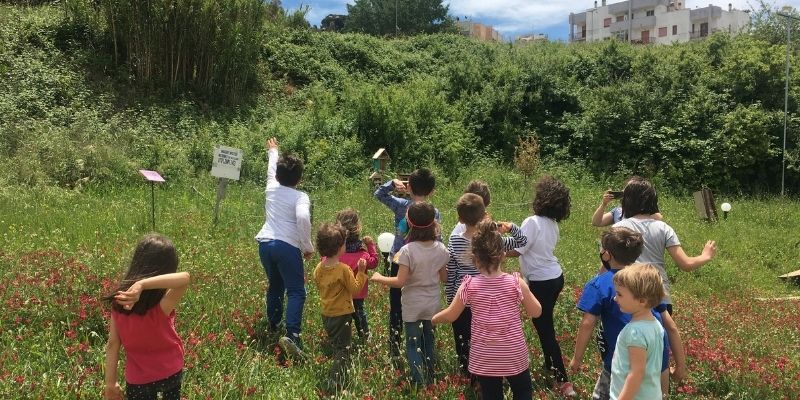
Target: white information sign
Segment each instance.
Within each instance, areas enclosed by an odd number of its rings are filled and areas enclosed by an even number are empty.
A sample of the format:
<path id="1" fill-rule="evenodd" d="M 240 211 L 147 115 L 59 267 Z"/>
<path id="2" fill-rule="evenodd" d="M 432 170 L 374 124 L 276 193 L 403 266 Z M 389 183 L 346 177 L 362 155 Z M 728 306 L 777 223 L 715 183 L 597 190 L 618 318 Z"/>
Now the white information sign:
<path id="1" fill-rule="evenodd" d="M 226 146 L 215 145 L 211 171 L 211 175 L 220 178 L 225 178 L 239 181 L 240 176 L 240 172 L 243 153 L 241 149 L 234 148 Z"/>

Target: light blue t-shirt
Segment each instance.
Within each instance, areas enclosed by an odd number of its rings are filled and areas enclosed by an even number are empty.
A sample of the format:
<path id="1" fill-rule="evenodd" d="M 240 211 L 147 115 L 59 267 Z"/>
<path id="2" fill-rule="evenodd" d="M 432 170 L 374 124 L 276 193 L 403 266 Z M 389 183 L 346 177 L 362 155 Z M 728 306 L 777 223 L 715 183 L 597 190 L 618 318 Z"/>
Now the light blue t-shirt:
<path id="1" fill-rule="evenodd" d="M 660 379 L 664 344 L 663 342 L 664 330 L 658 321 L 653 320 L 639 320 L 630 322 L 623 328 L 618 337 L 615 352 L 613 356 L 610 389 L 610 396 L 612 400 L 618 399 L 631 368 L 629 354 L 629 347 L 635 347 L 644 348 L 647 352 L 644 378 L 635 399 L 645 400 L 662 399 Z"/>

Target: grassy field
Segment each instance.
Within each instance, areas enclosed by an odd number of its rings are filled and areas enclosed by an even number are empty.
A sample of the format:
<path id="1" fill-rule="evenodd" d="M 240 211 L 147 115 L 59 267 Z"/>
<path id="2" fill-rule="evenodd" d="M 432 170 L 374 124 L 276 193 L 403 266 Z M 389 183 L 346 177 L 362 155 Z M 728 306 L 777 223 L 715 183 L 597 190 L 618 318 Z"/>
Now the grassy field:
<path id="1" fill-rule="evenodd" d="M 98 298 L 110 291 L 123 271 L 137 239 L 150 229 L 148 187 L 95 188 L 82 193 L 58 189 L 0 188 L 0 298 L 5 310 L 0 316 L 0 398 L 97 398 L 101 390 L 107 313 Z M 673 398 L 742 399 L 796 399 L 800 391 L 800 303 L 796 300 L 761 301 L 756 299 L 799 295 L 798 287 L 780 282 L 775 276 L 800 268 L 797 261 L 800 254 L 800 207 L 793 201 L 717 197 L 734 205 L 729 219 L 709 224 L 696 219 L 691 198 L 662 196 L 661 207 L 666 221 L 674 227 L 686 252 L 696 256 L 707 239 L 718 240 L 717 258 L 695 273 L 682 273 L 669 262 L 677 320 L 689 355 L 690 379 L 672 390 Z M 157 230 L 173 238 L 181 258 L 180 269 L 192 272 L 193 282 L 178 311 L 178 330 L 186 346 L 186 367 L 183 389 L 186 398 L 317 398 L 315 387 L 328 365 L 322 351 L 324 338 L 316 289 L 311 282 L 304 317 L 304 340 L 315 361 L 299 366 L 279 366 L 273 347 L 252 337 L 264 315 L 265 278 L 253 238 L 263 222 L 263 188 L 232 183 L 216 229 L 211 224 L 215 182 L 201 178 L 192 185 L 157 187 Z M 385 330 L 388 309 L 386 288 L 373 284 L 366 304 L 375 340 L 360 347 L 351 386 L 343 398 L 424 398 L 455 399 L 472 394 L 457 376 L 451 329 L 446 326 L 437 329 L 440 383 L 414 394 L 389 364 Z M 597 240 L 600 231 L 588 223 L 605 187 L 568 173 L 561 175 L 572 190 L 572 216 L 561 224 L 561 238 L 555 252 L 564 267 L 567 284 L 556 309 L 557 327 L 565 357 L 571 356 L 580 315 L 574 304 L 582 286 L 597 271 Z M 463 174 L 464 178 L 441 184 L 431 201 L 441 210 L 443 231 L 449 232 L 457 219 L 453 205 L 469 178 L 482 178 L 491 184 L 493 201 L 489 211 L 497 219 L 520 223 L 529 213 L 531 181 L 501 168 L 482 167 Z M 336 190 L 311 192 L 314 226 L 332 219 L 336 211 L 349 205 L 360 211 L 367 235 L 391 230 L 392 214 L 371 197 L 371 187 L 365 182 L 343 182 Z M 537 338 L 528 322 L 525 327 L 531 354 L 536 398 L 555 398 L 539 369 L 542 361 Z M 573 379 L 582 398 L 588 398 L 601 361 L 593 347 L 586 358 L 586 369 Z M 515 259 L 506 264 L 506 270 L 518 269 Z M 308 272 L 317 263 L 314 259 L 305 265 Z"/>

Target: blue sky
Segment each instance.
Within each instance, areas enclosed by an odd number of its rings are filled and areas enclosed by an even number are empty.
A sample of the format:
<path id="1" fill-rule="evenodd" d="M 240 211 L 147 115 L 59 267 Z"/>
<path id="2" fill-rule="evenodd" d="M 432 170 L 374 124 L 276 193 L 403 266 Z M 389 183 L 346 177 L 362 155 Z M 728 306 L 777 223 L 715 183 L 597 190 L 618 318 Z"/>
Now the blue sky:
<path id="1" fill-rule="evenodd" d="M 575 0 L 571 1 L 553 0 L 443 0 L 450 5 L 450 13 L 455 16 L 466 16 L 475 21 L 492 25 L 508 40 L 520 34 L 537 33 L 546 33 L 551 40 L 566 40 L 568 36 L 568 16 L 570 12 L 579 13 L 593 6 L 595 0 Z M 307 18 L 312 25 L 319 25 L 322 18 L 329 14 L 346 14 L 346 4 L 353 4 L 355 0 L 283 0 L 283 6 L 291 10 L 298 8 L 301 4 L 310 6 L 310 10 Z M 686 3 L 689 8 L 702 7 L 712 4 L 726 8 L 729 2 L 737 9 L 747 10 L 758 4 L 758 0 L 687 0 Z M 767 0 L 769 4 L 788 5 L 800 8 L 800 0 Z M 617 1 L 609 0 L 611 4 Z M 397 0 L 402 4 L 404 0 Z"/>

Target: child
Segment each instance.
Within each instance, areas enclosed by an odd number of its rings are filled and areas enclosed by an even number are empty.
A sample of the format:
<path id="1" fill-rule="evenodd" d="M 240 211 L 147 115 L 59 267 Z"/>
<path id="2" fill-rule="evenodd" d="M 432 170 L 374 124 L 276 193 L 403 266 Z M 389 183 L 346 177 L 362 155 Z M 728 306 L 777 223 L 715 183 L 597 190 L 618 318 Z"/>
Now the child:
<path id="1" fill-rule="evenodd" d="M 716 241 L 707 241 L 704 248 L 699 256 L 691 257 L 687 256 L 681 246 L 678 238 L 673 229 L 662 221 L 655 219 L 653 215 L 658 212 L 658 201 L 656 192 L 652 184 L 644 179 L 630 181 L 626 186 L 623 192 L 622 205 L 624 219 L 612 226 L 617 227 L 625 227 L 640 233 L 643 237 L 644 245 L 642 253 L 636 262 L 649 264 L 657 268 L 662 278 L 666 295 L 667 310 L 671 315 L 673 310 L 670 295 L 670 284 L 665 268 L 664 255 L 665 249 L 682 271 L 694 271 L 710 261 L 716 253 Z"/>
<path id="2" fill-rule="evenodd" d="M 346 253 L 340 256 L 340 261 L 350 267 L 355 275 L 358 270 L 359 260 L 366 260 L 366 268 L 369 270 L 376 268 L 378 264 L 378 256 L 374 240 L 369 236 L 360 237 L 362 227 L 357 212 L 351 208 L 347 208 L 336 214 L 337 221 L 347 232 L 345 247 L 346 245 Z M 368 285 L 364 285 L 363 289 L 353 295 L 353 303 L 355 311 L 353 317 L 358 334 L 361 339 L 365 339 L 369 333 L 368 321 L 364 307 L 364 301 L 368 292 Z"/>
<path id="3" fill-rule="evenodd" d="M 361 291 L 365 285 L 367 278 L 365 273 L 367 262 L 362 258 L 357 261 L 357 272 L 355 276 L 348 265 L 341 262 L 341 258 L 345 253 L 347 231 L 340 225 L 323 224 L 317 234 L 317 247 L 323 259 L 314 270 L 314 279 L 319 289 L 320 299 L 322 306 L 322 320 L 333 349 L 333 360 L 325 390 L 339 392 L 345 384 L 347 372 L 350 360 L 350 351 L 352 332 L 350 324 L 354 310 L 352 296 Z"/>
<path id="4" fill-rule="evenodd" d="M 619 334 L 612 362 L 610 389 L 610 398 L 615 400 L 639 399 L 643 400 L 662 399 L 660 376 L 662 361 L 664 328 L 654 318 L 651 309 L 661 302 L 665 294 L 659 271 L 655 267 L 644 264 L 634 264 L 615 274 L 612 281 L 616 289 L 615 299 L 621 311 L 632 315 L 631 322 L 626 325 Z"/>
<path id="5" fill-rule="evenodd" d="M 587 283 L 577 304 L 577 308 L 584 312 L 576 339 L 575 354 L 570 363 L 571 373 L 577 373 L 581 368 L 583 356 L 598 318 L 602 321 L 598 346 L 603 362 L 603 368 L 596 384 L 592 399 L 608 400 L 612 360 L 618 336 L 623 327 L 631 321 L 631 316 L 622 312 L 614 300 L 615 292 L 613 278 L 620 270 L 633 263 L 641 253 L 643 242 L 640 234 L 626 228 L 612 228 L 603 233 L 601 240 L 602 246 L 600 257 L 606 269 Z M 664 346 L 662 366 L 662 392 L 669 393 L 669 349 L 673 350 L 676 362 L 676 378 L 681 379 L 686 375 L 685 355 L 677 325 L 666 311 L 666 304 L 662 304 L 652 310 L 654 315 L 662 324 L 668 333 L 669 346 Z"/>
<path id="6" fill-rule="evenodd" d="M 489 207 L 491 201 L 491 197 L 490 192 L 488 185 L 484 182 L 479 180 L 472 180 L 468 185 L 464 191 L 464 194 L 470 193 L 475 194 L 481 197 L 485 208 Z M 450 237 L 463 233 L 466 229 L 466 226 L 462 222 L 458 222 L 452 231 Z"/>
<path id="7" fill-rule="evenodd" d="M 517 272 L 511 276 L 500 269 L 507 250 L 506 241 L 498 230 L 498 225 L 491 221 L 483 221 L 472 227 L 475 231 L 471 240 L 471 251 L 474 256 L 474 263 L 480 271 L 480 275 L 468 275 L 464 277 L 455 297 L 448 308 L 433 316 L 433 324 L 455 322 L 467 307 L 472 308 L 471 317 L 474 322 L 471 326 L 472 340 L 468 371 L 477 376 L 483 399 L 503 399 L 503 378 L 509 382 L 515 400 L 530 399 L 532 395 L 528 350 L 519 315 L 519 303 L 523 304 L 529 317 L 538 317 L 543 309 Z"/>
<path id="8" fill-rule="evenodd" d="M 609 203 L 615 199 L 610 190 L 603 193 L 601 203 L 595 211 L 592 217 L 592 226 L 602 227 L 611 225 L 621 221 L 623 218 L 622 211 L 622 207 L 618 206 L 614 208 L 609 212 L 605 213 L 605 209 Z M 658 220 L 663 220 L 663 215 L 657 211 L 652 214 L 652 218 Z M 626 183 L 626 187 L 629 182 L 636 181 L 644 179 L 637 176 L 632 176 Z"/>
<path id="9" fill-rule="evenodd" d="M 447 266 L 447 283 L 445 288 L 447 303 L 451 304 L 463 279 L 467 276 L 479 275 L 479 271 L 474 264 L 471 246 L 471 240 L 476 233 L 478 223 L 485 219 L 486 215 L 483 201 L 481 197 L 475 194 L 468 193 L 461 196 L 456 205 L 459 221 L 465 228 L 462 233 L 451 235 L 448 244 L 450 259 Z M 462 371 L 465 375 L 469 375 L 468 368 L 469 351 L 471 336 L 471 307 L 466 307 L 460 315 L 452 324 L 456 351 Z M 509 251 L 527 244 L 527 239 L 515 224 L 505 222 L 498 225 L 503 233 L 510 232 L 513 237 L 502 237 L 502 245 L 505 251 Z"/>
<path id="10" fill-rule="evenodd" d="M 159 392 L 164 400 L 180 400 L 184 352 L 182 342 L 175 329 L 175 310 L 189 283 L 190 277 L 188 272 L 177 272 L 178 258 L 174 245 L 166 237 L 156 234 L 148 234 L 140 240 L 135 250 L 129 267 L 116 292 L 105 299 L 111 302 L 111 318 L 109 322 L 109 338 L 106 349 L 104 398 L 120 400 L 124 397 L 118 381 L 117 373 L 120 345 L 125 349 L 126 357 L 125 375 L 127 399 L 156 399 Z"/>
<path id="11" fill-rule="evenodd" d="M 530 289 L 542 306 L 541 316 L 532 320 L 539 337 L 544 357 L 544 369 L 554 374 L 556 391 L 563 396 L 570 397 L 578 396 L 569 380 L 563 361 L 560 347 L 556 338 L 553 313 L 556 302 L 564 284 L 564 278 L 561 266 L 553 253 L 559 237 L 558 223 L 570 215 L 570 200 L 569 189 L 561 182 L 550 176 L 545 176 L 538 181 L 535 187 L 535 196 L 533 202 L 534 215 L 525 219 L 522 224 L 521 229 L 527 238 L 527 244 L 509 252 L 508 256 L 519 257 L 521 272 L 527 280 Z"/>
<path id="12" fill-rule="evenodd" d="M 391 209 L 394 214 L 396 234 L 390 254 L 391 259 L 395 260 L 395 255 L 405 243 L 406 230 L 403 228 L 408 226 L 405 220 L 408 207 L 412 204 L 420 202 L 426 202 L 435 189 L 435 178 L 429 169 L 420 168 L 416 170 L 409 176 L 408 185 L 397 179 L 387 182 L 376 189 L 374 196 L 382 203 Z M 394 362 L 399 356 L 403 325 L 401 297 L 401 292 L 399 288 L 389 288 L 389 328 L 390 354 Z M 393 190 L 399 192 L 411 192 L 411 200 L 400 197 L 395 197 L 390 194 Z M 393 261 L 390 266 L 390 277 L 397 276 L 399 265 L 397 261 Z M 439 211 L 434 209 L 436 222 L 440 221 Z"/>
<path id="13" fill-rule="evenodd" d="M 396 261 L 399 265 L 397 275 L 393 277 L 386 277 L 377 272 L 372 276 L 372 280 L 394 288 L 402 288 L 402 318 L 405 330 L 407 359 L 411 372 L 412 383 L 419 385 L 432 383 L 435 362 L 434 347 L 434 334 L 431 322 L 432 317 L 440 308 L 440 294 L 439 283 L 447 280 L 446 265 L 449 259 L 449 254 L 443 244 L 436 240 L 438 224 L 435 219 L 435 209 L 431 204 L 418 202 L 409 206 L 406 218 L 410 229 L 407 239 L 408 243 L 400 249 L 396 256 Z"/>
<path id="14" fill-rule="evenodd" d="M 302 344 L 300 337 L 303 310 L 306 297 L 303 258 L 309 258 L 315 253 L 311 240 L 310 201 L 307 194 L 295 188 L 302 178 L 303 170 L 303 161 L 291 155 L 279 156 L 277 139 L 272 138 L 267 141 L 269 159 L 268 163 L 265 207 L 266 215 L 265 223 L 254 239 L 258 242 L 260 259 L 269 283 L 266 295 L 266 312 L 269 325 L 267 330 L 272 334 L 276 334 L 283 315 L 283 305 L 284 293 L 287 297 L 286 314 L 286 335 L 280 339 L 279 344 L 285 353 L 296 358 L 303 359 Z"/>

